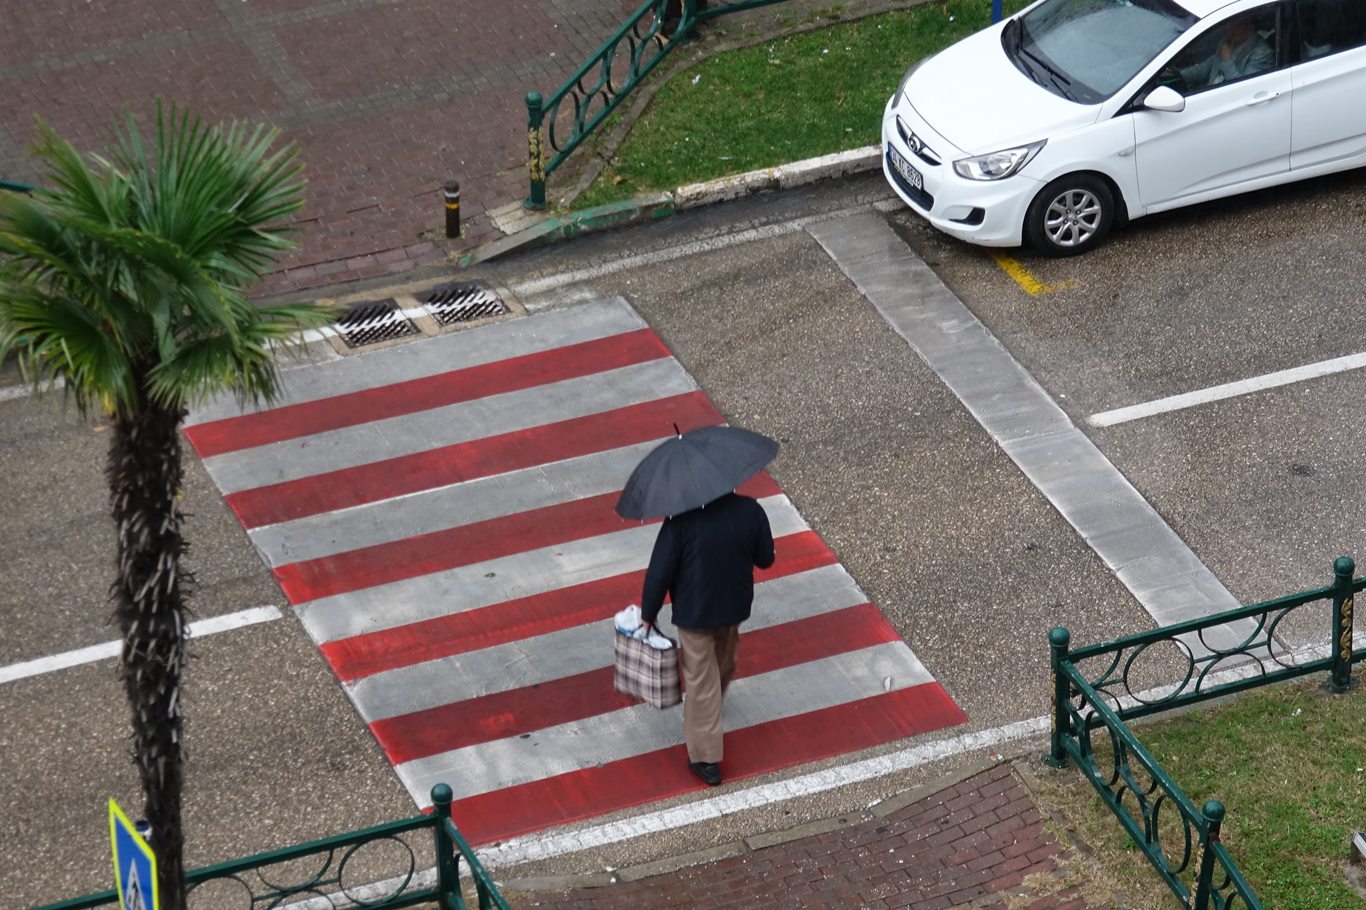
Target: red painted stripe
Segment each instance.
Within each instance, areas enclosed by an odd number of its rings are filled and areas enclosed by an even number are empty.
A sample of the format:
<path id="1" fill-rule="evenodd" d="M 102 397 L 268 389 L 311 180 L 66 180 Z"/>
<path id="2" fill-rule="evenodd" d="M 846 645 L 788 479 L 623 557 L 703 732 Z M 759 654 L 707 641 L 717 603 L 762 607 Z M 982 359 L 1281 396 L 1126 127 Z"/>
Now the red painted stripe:
<path id="1" fill-rule="evenodd" d="M 464 747 L 584 719 L 634 706 L 638 701 L 613 690 L 613 668 L 606 667 L 552 681 L 452 703 L 371 723 L 371 729 L 393 765 Z M 901 639 L 874 604 L 865 603 L 744 634 L 735 678 L 748 677 Z"/>
<path id="2" fill-rule="evenodd" d="M 640 522 L 623 519 L 613 510 L 621 491 L 607 493 L 323 557 L 280 566 L 274 573 L 292 604 L 379 585 L 640 526 Z M 748 481 L 740 491 L 756 498 L 778 494 L 780 489 L 765 472 Z"/>
<path id="3" fill-rule="evenodd" d="M 350 681 L 394 668 L 424 662 L 553 632 L 565 628 L 605 620 L 632 602 L 638 602 L 645 574 L 643 569 L 493 605 L 323 644 L 320 649 L 341 681 Z M 835 564 L 838 560 L 814 531 L 806 531 L 778 538 L 774 566 L 756 572 L 756 582 Z"/>
<path id="4" fill-rule="evenodd" d="M 225 499 L 247 529 L 381 500 L 474 479 L 662 438 L 676 422 L 683 431 L 720 422 L 723 418 L 703 393 L 699 391 L 655 400 L 579 418 L 562 421 L 228 494 Z"/>
<path id="5" fill-rule="evenodd" d="M 668 357 L 668 351 L 651 329 L 638 330 L 380 387 L 199 424 L 188 428 L 185 433 L 201 458 L 211 456 L 450 405 L 491 395 L 520 390 Z"/>
<path id="6" fill-rule="evenodd" d="M 453 806 L 453 819 L 469 842 L 481 845 L 706 788 L 686 769 L 686 748 L 682 745 L 459 800 Z M 863 749 L 965 722 L 967 718 L 938 683 L 933 682 L 726 733 L 726 756 L 722 770 L 729 782 Z"/>

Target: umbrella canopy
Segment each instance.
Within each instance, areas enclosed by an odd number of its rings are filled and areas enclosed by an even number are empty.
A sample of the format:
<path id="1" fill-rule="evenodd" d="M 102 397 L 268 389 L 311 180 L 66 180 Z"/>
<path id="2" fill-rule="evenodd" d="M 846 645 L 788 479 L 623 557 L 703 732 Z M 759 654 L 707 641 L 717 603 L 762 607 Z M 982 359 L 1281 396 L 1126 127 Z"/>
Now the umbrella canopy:
<path id="1" fill-rule="evenodd" d="M 617 513 L 625 518 L 643 519 L 675 515 L 704 505 L 735 489 L 769 463 L 778 453 L 779 442 L 763 435 L 735 427 L 722 425 L 699 428 L 668 439 L 648 454 L 633 471 L 616 506 Z"/>

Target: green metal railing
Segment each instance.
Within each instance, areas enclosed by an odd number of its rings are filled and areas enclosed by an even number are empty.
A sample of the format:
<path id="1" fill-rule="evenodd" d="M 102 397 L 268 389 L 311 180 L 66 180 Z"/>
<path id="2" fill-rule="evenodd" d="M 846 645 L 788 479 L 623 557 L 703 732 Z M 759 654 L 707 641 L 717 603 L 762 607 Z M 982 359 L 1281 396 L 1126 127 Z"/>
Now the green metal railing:
<path id="1" fill-rule="evenodd" d="M 560 88 L 546 97 L 535 91 L 527 94 L 529 152 L 528 163 L 530 190 L 524 206 L 539 209 L 546 205 L 545 180 L 647 76 L 669 52 L 689 38 L 698 23 L 716 17 L 776 3 L 785 0 L 710 0 L 699 10 L 699 0 L 681 0 L 680 19 L 670 35 L 663 33 L 668 0 L 647 0 Z"/>
<path id="2" fill-rule="evenodd" d="M 196 904 L 196 893 L 214 904 L 261 910 L 300 904 L 330 908 L 348 902 L 368 910 L 387 910 L 431 903 L 443 910 L 467 910 L 460 860 L 466 862 L 478 910 L 511 910 L 451 819 L 452 790 L 446 784 L 437 784 L 431 791 L 434 812 L 191 871 L 186 875 L 191 905 Z M 116 891 L 109 890 L 38 908 L 34 910 L 71 910 L 120 905 Z M 426 849 L 434 852 L 436 868 L 419 871 L 418 854 Z M 431 832 L 430 843 L 418 847 L 412 842 L 426 833 Z"/>
<path id="3" fill-rule="evenodd" d="M 1068 630 L 1056 627 L 1049 635 L 1054 689 L 1049 763 L 1059 767 L 1072 759 L 1178 899 L 1193 910 L 1262 910 L 1262 905 L 1220 842 L 1220 833 L 1225 811 L 1221 803 L 1212 799 L 1199 810 L 1126 726 L 1126 721 L 1264 685 L 1327 670 L 1329 690 L 1341 694 L 1353 685 L 1352 664 L 1366 658 L 1366 647 L 1352 651 L 1354 594 L 1366 587 L 1366 578 L 1353 580 L 1354 562 L 1345 556 L 1335 560 L 1333 585 L 1103 643 L 1071 650 Z M 1283 626 L 1306 619 L 1306 609 L 1317 604 L 1330 605 L 1327 656 L 1299 661 L 1276 635 Z M 1137 677 L 1156 652 L 1164 662 L 1181 655 L 1186 663 L 1179 683 L 1156 695 L 1138 690 Z M 1218 642 L 1236 627 L 1242 638 L 1231 644 Z M 1216 671 L 1226 669 L 1238 678 L 1217 682 Z M 1103 739 L 1100 754 L 1095 750 L 1094 737 Z"/>

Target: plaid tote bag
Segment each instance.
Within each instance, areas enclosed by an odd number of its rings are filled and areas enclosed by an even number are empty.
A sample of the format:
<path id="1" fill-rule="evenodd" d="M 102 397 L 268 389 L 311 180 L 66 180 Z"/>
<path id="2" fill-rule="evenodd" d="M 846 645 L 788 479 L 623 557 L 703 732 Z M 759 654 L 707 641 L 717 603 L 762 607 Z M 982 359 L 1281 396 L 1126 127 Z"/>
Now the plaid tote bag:
<path id="1" fill-rule="evenodd" d="M 671 639 L 672 648 L 658 649 L 614 629 L 614 687 L 616 691 L 632 696 L 658 708 L 668 708 L 682 701 L 677 643 Z"/>

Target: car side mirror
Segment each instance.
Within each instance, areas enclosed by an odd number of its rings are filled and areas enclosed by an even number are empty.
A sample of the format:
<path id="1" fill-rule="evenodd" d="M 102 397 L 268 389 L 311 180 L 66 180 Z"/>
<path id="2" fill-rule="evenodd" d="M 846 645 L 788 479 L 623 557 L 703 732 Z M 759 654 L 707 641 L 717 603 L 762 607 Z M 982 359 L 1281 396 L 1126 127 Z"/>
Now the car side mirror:
<path id="1" fill-rule="evenodd" d="M 1186 105 L 1186 99 L 1178 92 L 1169 86 L 1162 85 L 1155 88 L 1144 98 L 1143 106 L 1148 109 L 1158 111 L 1174 113 L 1183 111 Z"/>

